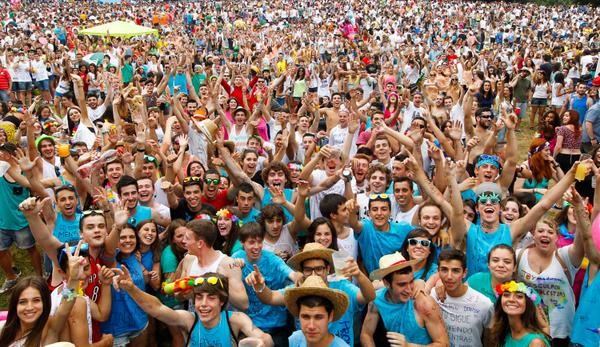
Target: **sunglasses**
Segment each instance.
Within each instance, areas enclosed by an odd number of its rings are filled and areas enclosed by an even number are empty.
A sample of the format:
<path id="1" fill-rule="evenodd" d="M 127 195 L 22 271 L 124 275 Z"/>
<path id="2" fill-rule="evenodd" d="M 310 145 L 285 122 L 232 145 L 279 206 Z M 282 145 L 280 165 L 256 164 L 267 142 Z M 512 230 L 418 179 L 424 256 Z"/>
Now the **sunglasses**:
<path id="1" fill-rule="evenodd" d="M 205 181 L 205 183 L 210 185 L 211 183 L 215 185 L 221 184 L 220 183 L 220 179 L 215 179 L 217 178 L 213 179 L 205 178 L 204 183 Z"/>
<path id="2" fill-rule="evenodd" d="M 482 114 L 480 117 L 480 118 L 485 119 L 492 119 L 493 117 L 493 115 L 489 114 Z"/>
<path id="3" fill-rule="evenodd" d="M 104 211 L 100 210 L 86 210 L 81 212 L 83 216 L 94 215 L 104 215 Z"/>
<path id="4" fill-rule="evenodd" d="M 153 163 L 157 165 L 158 163 L 156 157 L 149 155 L 144 155 L 144 160 L 147 162 Z"/>
<path id="5" fill-rule="evenodd" d="M 216 285 L 217 283 L 221 285 L 219 286 L 224 289 L 224 286 L 220 278 L 215 276 L 210 276 L 212 277 L 201 277 L 195 278 L 194 282 L 195 282 L 196 285 L 201 285 L 205 283 L 206 282 L 211 285 Z"/>
<path id="6" fill-rule="evenodd" d="M 430 247 L 431 243 L 431 241 L 429 240 L 422 240 L 414 238 L 411 238 L 406 241 L 408 241 L 408 245 L 412 246 L 416 246 L 419 245 L 426 248 Z"/>
<path id="7" fill-rule="evenodd" d="M 385 193 L 380 193 L 382 194 L 371 194 L 369 197 L 370 200 L 383 199 L 389 199 L 389 195 Z"/>
<path id="8" fill-rule="evenodd" d="M 192 182 L 197 182 L 201 181 L 201 178 L 196 176 L 192 176 L 184 178 L 183 182 L 185 183 Z"/>
<path id="9" fill-rule="evenodd" d="M 501 200 L 500 196 L 496 193 L 486 192 L 487 193 L 483 193 L 478 196 L 478 202 L 482 204 L 486 204 L 488 203 L 495 204 L 499 204 Z"/>

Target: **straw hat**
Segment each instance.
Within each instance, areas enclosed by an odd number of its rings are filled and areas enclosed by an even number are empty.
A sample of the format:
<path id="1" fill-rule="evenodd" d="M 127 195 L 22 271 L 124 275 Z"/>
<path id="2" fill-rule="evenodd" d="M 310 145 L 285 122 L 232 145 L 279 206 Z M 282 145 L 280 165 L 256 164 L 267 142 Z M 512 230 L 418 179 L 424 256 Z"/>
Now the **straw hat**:
<path id="1" fill-rule="evenodd" d="M 379 261 L 379 269 L 371 272 L 370 277 L 371 280 L 380 280 L 389 274 L 395 272 L 399 270 L 416 264 L 419 260 L 406 260 L 399 251 L 394 252 L 396 253 L 389 254 L 381 257 Z"/>
<path id="2" fill-rule="evenodd" d="M 319 243 L 313 242 L 311 243 L 306 243 L 303 249 L 303 251 L 298 253 L 289 259 L 287 263 L 291 268 L 297 271 L 300 271 L 302 262 L 309 259 L 322 259 L 326 261 L 329 265 L 333 265 L 333 261 L 332 254 L 334 250 L 325 247 Z"/>
<path id="3" fill-rule="evenodd" d="M 317 296 L 322 297 L 330 301 L 333 306 L 333 321 L 340 319 L 346 311 L 349 304 L 349 300 L 347 294 L 340 290 L 328 288 L 321 276 L 313 275 L 307 277 L 303 283 L 299 287 L 287 289 L 284 295 L 284 301 L 287 308 L 294 317 L 299 317 L 299 308 L 297 304 L 298 299 L 307 296 Z"/>
<path id="4" fill-rule="evenodd" d="M 205 119 L 200 122 L 196 123 L 198 127 L 201 132 L 208 140 L 208 141 L 212 143 L 215 139 L 215 135 L 218 131 L 218 127 L 215 122 L 210 119 Z"/>

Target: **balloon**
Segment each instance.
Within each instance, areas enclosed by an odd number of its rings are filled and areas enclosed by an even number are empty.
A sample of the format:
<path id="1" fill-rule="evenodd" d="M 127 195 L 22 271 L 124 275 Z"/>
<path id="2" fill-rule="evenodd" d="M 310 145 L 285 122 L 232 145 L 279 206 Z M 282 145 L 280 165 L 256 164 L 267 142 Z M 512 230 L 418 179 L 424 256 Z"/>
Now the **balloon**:
<path id="1" fill-rule="evenodd" d="M 593 222 L 591 229 L 592 237 L 594 244 L 597 250 L 600 250 L 600 214 L 598 215 L 597 215 Z"/>

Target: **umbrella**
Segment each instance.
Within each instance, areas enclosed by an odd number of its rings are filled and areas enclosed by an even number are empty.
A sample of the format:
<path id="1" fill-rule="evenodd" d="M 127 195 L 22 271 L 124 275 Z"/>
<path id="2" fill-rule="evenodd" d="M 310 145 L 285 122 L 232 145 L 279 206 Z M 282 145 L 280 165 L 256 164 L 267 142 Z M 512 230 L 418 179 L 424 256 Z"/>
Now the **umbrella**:
<path id="1" fill-rule="evenodd" d="M 110 64 L 113 65 L 118 66 L 119 64 L 119 59 L 113 55 L 111 54 L 100 52 L 95 52 L 97 53 L 92 53 L 87 55 L 82 59 L 89 64 L 94 63 L 92 64 L 98 65 L 97 66 L 101 64 L 105 55 L 109 55 L 110 57 Z"/>
<path id="2" fill-rule="evenodd" d="M 83 35 L 98 36 L 103 36 L 107 35 L 119 37 L 131 37 L 147 35 L 153 35 L 158 36 L 158 30 L 143 26 L 139 26 L 132 22 L 116 21 L 115 22 L 107 23 L 90 28 L 84 29 L 78 32 Z"/>

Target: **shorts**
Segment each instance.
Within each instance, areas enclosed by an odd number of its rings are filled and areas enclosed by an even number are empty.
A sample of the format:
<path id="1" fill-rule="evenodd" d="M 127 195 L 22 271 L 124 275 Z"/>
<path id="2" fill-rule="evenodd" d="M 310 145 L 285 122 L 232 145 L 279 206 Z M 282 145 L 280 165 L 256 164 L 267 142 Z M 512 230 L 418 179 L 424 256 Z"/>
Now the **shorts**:
<path id="1" fill-rule="evenodd" d="M 12 87 L 13 90 L 19 92 L 31 91 L 33 87 L 33 84 L 30 80 L 29 82 L 13 82 Z"/>
<path id="2" fill-rule="evenodd" d="M 548 101 L 547 98 L 532 98 L 531 103 L 532 106 L 546 106 L 548 105 Z"/>
<path id="3" fill-rule="evenodd" d="M 44 80 L 38 81 L 35 82 L 36 88 L 37 88 L 42 91 L 47 91 L 49 90 L 50 80 L 48 79 Z"/>
<path id="4" fill-rule="evenodd" d="M 114 347 L 126 347 L 131 341 L 132 340 L 141 335 L 146 329 L 148 326 L 148 322 L 141 330 L 132 332 L 118 336 L 114 337 L 113 346 Z"/>
<path id="5" fill-rule="evenodd" d="M 4 251 L 10 248 L 14 243 L 20 249 L 29 249 L 35 246 L 35 240 L 28 226 L 24 228 L 19 230 L 8 230 L 0 229 L 0 251 Z"/>

